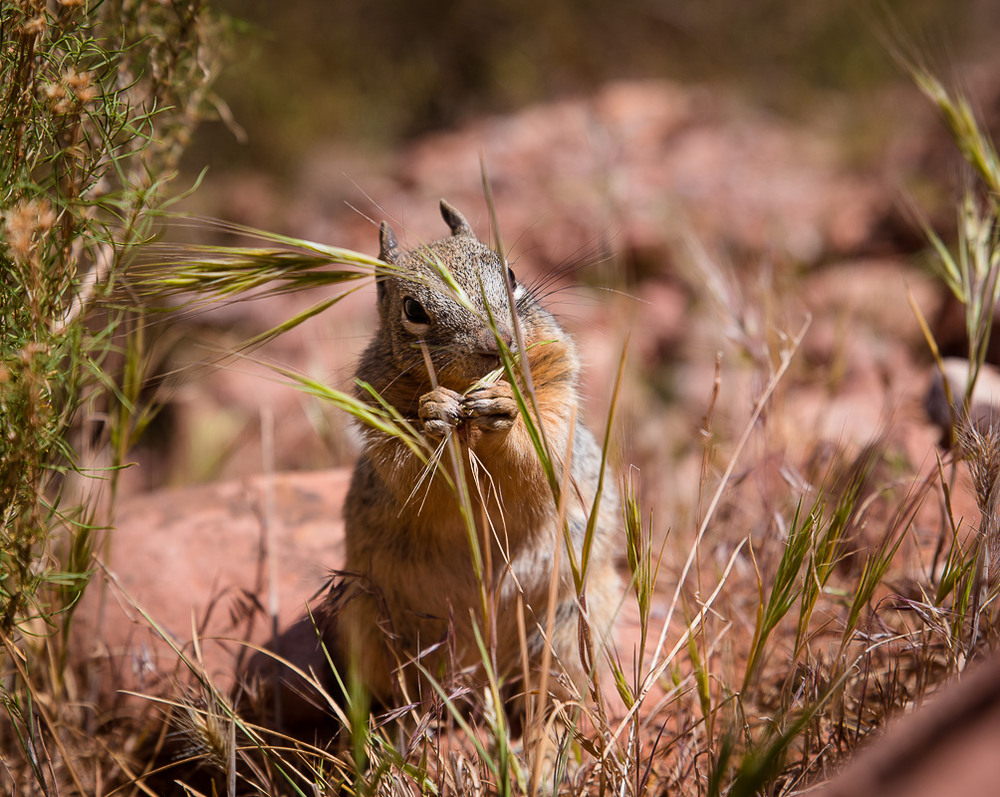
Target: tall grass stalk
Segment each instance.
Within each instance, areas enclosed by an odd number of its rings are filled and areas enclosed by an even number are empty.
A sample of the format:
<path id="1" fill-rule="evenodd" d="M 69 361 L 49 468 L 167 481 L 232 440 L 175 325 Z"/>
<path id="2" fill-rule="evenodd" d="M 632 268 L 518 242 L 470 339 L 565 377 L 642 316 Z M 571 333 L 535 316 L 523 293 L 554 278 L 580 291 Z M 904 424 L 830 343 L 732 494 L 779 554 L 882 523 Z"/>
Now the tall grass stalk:
<path id="1" fill-rule="evenodd" d="M 966 459 L 980 513 L 980 526 L 973 544 L 964 549 L 959 545 L 955 528 L 944 571 L 937 586 L 936 604 L 940 605 L 946 595 L 951 593 L 960 618 L 969 617 L 968 649 L 975 650 L 979 635 L 981 613 L 996 593 L 995 569 L 998 534 L 996 479 L 998 474 L 997 431 L 994 418 L 985 421 L 972 416 L 972 398 L 987 355 L 1000 293 L 1000 161 L 995 144 L 979 122 L 969 97 L 950 89 L 902 46 L 893 48 L 898 60 L 937 110 L 972 173 L 958 208 L 957 243 L 951 248 L 925 223 L 924 227 L 935 254 L 936 272 L 964 309 L 968 347 L 968 375 L 961 401 L 949 394 L 951 388 L 932 339 L 930 344 L 938 360 L 952 412 L 951 439 Z"/>
<path id="2" fill-rule="evenodd" d="M 933 265 L 939 276 L 965 310 L 964 316 L 968 346 L 969 374 L 961 406 L 967 412 L 987 351 L 993 328 L 995 310 L 1000 295 L 1000 157 L 993 142 L 979 123 L 970 100 L 963 94 L 950 90 L 923 65 L 919 57 L 907 53 L 905 45 L 896 44 L 891 50 L 921 91 L 935 106 L 962 156 L 972 169 L 972 175 L 957 209 L 957 244 L 949 247 L 925 220 L 921 223 L 934 251 Z M 952 419 L 956 429 L 962 411 Z"/>

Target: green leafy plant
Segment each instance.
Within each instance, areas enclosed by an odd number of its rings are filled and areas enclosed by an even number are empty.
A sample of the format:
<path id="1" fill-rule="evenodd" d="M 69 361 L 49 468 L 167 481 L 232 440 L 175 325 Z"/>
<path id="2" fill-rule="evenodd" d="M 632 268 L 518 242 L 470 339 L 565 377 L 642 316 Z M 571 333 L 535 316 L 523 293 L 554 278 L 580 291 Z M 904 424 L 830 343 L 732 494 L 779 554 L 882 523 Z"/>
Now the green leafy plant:
<path id="1" fill-rule="evenodd" d="M 4 1 L 0 18 L 0 433 L 0 630 L 6 676 L 0 695 L 18 732 L 24 770 L 42 790 L 54 788 L 52 767 L 39 757 L 41 749 L 65 754 L 68 743 L 57 729 L 68 706 L 64 670 L 70 617 L 93 569 L 91 559 L 126 452 L 151 417 L 141 395 L 148 353 L 140 304 L 123 307 L 109 303 L 138 247 L 151 237 L 153 214 L 165 205 L 167 187 L 192 128 L 206 106 L 214 56 L 204 41 L 214 30 L 199 2 L 64 2 L 55 6 L 35 0 Z M 80 792 L 86 778 L 66 760 Z M 10 773 L 21 766 L 4 751 Z"/>

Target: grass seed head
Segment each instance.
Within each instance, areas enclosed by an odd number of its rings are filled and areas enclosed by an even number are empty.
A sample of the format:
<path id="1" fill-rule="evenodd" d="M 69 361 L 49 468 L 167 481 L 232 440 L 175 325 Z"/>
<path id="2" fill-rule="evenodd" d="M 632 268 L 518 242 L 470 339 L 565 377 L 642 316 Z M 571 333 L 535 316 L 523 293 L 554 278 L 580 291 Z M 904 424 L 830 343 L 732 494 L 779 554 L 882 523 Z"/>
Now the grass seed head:
<path id="1" fill-rule="evenodd" d="M 995 588 L 998 582 L 997 568 L 1000 563 L 1000 491 L 997 486 L 1000 475 L 1000 424 L 991 419 L 989 423 L 975 423 L 965 418 L 959 426 L 959 440 L 972 480 L 978 507 L 982 517 L 979 531 L 981 543 L 984 547 L 982 565 L 990 589 Z"/>
<path id="2" fill-rule="evenodd" d="M 984 515 L 997 516 L 997 483 L 1000 476 L 1000 424 L 992 421 L 988 424 L 980 424 L 967 419 L 959 424 L 959 442 L 971 476 L 978 506 Z"/>
<path id="3" fill-rule="evenodd" d="M 193 699 L 185 703 L 177 718 L 177 734 L 184 739 L 185 753 L 194 758 L 200 759 L 223 772 L 227 772 L 233 759 L 232 738 L 230 731 L 230 720 L 223 712 L 222 707 L 214 700 Z"/>

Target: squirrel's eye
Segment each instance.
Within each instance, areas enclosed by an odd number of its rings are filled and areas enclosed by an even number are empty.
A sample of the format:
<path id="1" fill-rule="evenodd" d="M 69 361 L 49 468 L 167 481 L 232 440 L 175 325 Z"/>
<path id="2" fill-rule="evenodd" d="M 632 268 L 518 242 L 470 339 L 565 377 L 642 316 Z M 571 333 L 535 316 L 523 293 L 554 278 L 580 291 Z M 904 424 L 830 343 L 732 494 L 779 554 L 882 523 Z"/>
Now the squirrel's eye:
<path id="1" fill-rule="evenodd" d="M 526 295 L 526 288 L 518 282 L 512 269 L 508 265 L 507 273 L 510 283 L 513 297 L 516 303 L 520 304 Z"/>
<path id="2" fill-rule="evenodd" d="M 431 318 L 421 304 L 416 300 L 411 297 L 405 297 L 403 301 L 403 311 L 405 319 L 415 324 L 422 325 L 427 325 L 431 323 Z"/>

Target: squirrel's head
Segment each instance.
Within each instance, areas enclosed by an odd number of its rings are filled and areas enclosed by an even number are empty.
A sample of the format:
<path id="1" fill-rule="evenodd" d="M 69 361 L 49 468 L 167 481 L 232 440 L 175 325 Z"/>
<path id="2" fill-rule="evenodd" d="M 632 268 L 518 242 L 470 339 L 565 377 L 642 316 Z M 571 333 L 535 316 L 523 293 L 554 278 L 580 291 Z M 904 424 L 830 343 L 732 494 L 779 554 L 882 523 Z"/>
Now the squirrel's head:
<path id="1" fill-rule="evenodd" d="M 440 212 L 452 232 L 450 236 L 410 250 L 401 249 L 392 230 L 386 222 L 381 223 L 379 258 L 391 267 L 377 276 L 381 336 L 388 336 L 395 366 L 400 374 L 427 374 L 423 350 L 426 346 L 438 383 L 461 392 L 501 364 L 495 331 L 509 348 L 513 348 L 513 324 L 507 284 L 508 279 L 517 306 L 526 295 L 524 288 L 518 285 L 505 261 L 492 249 L 478 239 L 464 216 L 442 199 Z"/>

